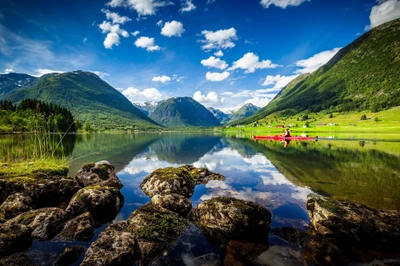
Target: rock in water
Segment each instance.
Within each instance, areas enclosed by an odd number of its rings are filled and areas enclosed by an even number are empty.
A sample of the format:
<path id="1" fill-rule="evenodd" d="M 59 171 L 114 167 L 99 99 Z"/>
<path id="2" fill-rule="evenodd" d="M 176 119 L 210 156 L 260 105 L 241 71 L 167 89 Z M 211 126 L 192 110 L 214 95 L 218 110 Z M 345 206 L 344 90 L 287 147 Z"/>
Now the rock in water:
<path id="1" fill-rule="evenodd" d="M 171 167 L 157 169 L 144 179 L 140 186 L 145 194 L 151 197 L 158 194 L 164 195 L 169 194 L 178 194 L 188 198 L 192 196 L 195 186 L 201 183 L 206 183 L 210 180 L 225 180 L 224 176 L 220 174 L 211 172 L 204 168 L 196 168 L 189 165 L 185 165 L 177 168 Z"/>
<path id="2" fill-rule="evenodd" d="M 93 186 L 97 186 L 95 185 L 101 186 L 114 187 L 120 189 L 124 186 L 116 175 L 114 166 L 113 166 L 107 161 L 98 161 L 100 162 L 86 164 L 77 174 L 75 179 L 82 187 Z"/>
<path id="3" fill-rule="evenodd" d="M 108 266 L 133 265 L 134 261 L 140 258 L 140 256 L 135 249 L 136 244 L 137 246 L 136 240 L 132 234 L 126 231 L 127 226 L 127 222 L 123 221 L 108 226 L 106 230 L 101 233 L 96 241 L 92 243 L 86 253 L 85 258 L 81 265 L 82 266 Z"/>
<path id="4" fill-rule="evenodd" d="M 264 207 L 253 202 L 226 197 L 217 197 L 203 202 L 190 212 L 189 216 L 192 221 L 193 219 L 205 235 L 213 242 L 218 243 L 222 246 L 226 245 L 228 241 L 232 239 L 259 242 L 267 242 L 269 230 L 269 226 L 271 222 L 271 213 Z"/>
<path id="5" fill-rule="evenodd" d="M 124 197 L 117 188 L 111 187 L 104 187 L 95 186 L 91 187 L 86 187 L 80 190 L 74 195 L 67 208 L 66 211 L 73 216 L 77 216 L 86 212 L 90 212 L 95 222 L 102 224 L 112 221 L 118 213 L 122 207 L 124 202 Z"/>
<path id="6" fill-rule="evenodd" d="M 84 241 L 88 241 L 93 237 L 94 233 L 94 222 L 89 211 L 78 216 L 67 222 L 61 232 L 59 233 L 57 237 L 63 240 L 71 241 L 76 240 Z"/>
<path id="7" fill-rule="evenodd" d="M 60 231 L 62 227 L 69 217 L 66 212 L 62 209 L 58 208 L 44 208 L 40 209 L 32 210 L 21 214 L 9 220 L 4 224 L 9 225 L 13 225 L 17 224 L 22 225 L 26 225 L 32 228 L 32 237 L 42 240 L 48 240 L 54 236 Z"/>
<path id="8" fill-rule="evenodd" d="M 28 211 L 32 209 L 32 201 L 31 197 L 28 196 L 21 193 L 16 193 L 7 197 L 7 198 L 0 207 L 0 221 L 3 220 L 7 220 L 12 218 L 24 212 Z"/>
<path id="9" fill-rule="evenodd" d="M 72 264 L 78 260 L 82 255 L 84 252 L 84 247 L 82 246 L 73 246 L 71 247 L 67 247 L 60 255 L 57 259 L 54 265 L 57 266 L 68 266 Z"/>
<path id="10" fill-rule="evenodd" d="M 31 228 L 25 225 L 19 224 L 2 224 L 0 227 L 0 257 L 5 256 L 10 254 L 28 249 L 31 244 Z"/>
<path id="11" fill-rule="evenodd" d="M 0 259 L 0 265 L 3 266 L 38 266 L 38 265 L 31 262 L 31 261 L 26 254 L 22 253 L 16 253 Z"/>
<path id="12" fill-rule="evenodd" d="M 400 212 L 387 210 L 386 211 L 373 209 L 360 204 L 351 203 L 335 200 L 314 194 L 309 194 L 307 200 L 307 207 L 310 218 L 310 229 L 322 236 L 329 238 L 333 238 L 347 244 L 385 250 L 390 249 L 400 244 Z"/>
<path id="13" fill-rule="evenodd" d="M 192 208 L 192 202 L 188 199 L 180 195 L 176 194 L 170 194 L 168 195 L 157 195 L 153 196 L 152 201 L 153 204 L 180 214 L 184 216 L 188 214 Z"/>

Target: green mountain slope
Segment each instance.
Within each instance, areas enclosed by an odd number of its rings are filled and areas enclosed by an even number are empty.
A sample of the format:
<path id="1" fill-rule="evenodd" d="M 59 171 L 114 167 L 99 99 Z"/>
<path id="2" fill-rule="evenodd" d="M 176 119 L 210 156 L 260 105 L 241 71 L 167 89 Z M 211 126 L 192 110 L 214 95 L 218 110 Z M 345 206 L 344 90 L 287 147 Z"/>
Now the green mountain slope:
<path id="1" fill-rule="evenodd" d="M 220 124 L 216 118 L 202 105 L 189 97 L 180 97 L 176 98 L 171 98 L 158 104 L 155 110 L 150 114 L 150 118 L 163 126 L 172 127 L 199 126 L 220 126 Z"/>
<path id="2" fill-rule="evenodd" d="M 158 125 L 135 107 L 123 95 L 93 73 L 81 71 L 76 71 L 60 74 L 48 74 L 43 76 L 36 80 L 34 85 L 15 89 L 15 92 L 9 93 L 2 97 L 10 100 L 15 104 L 26 98 L 37 99 L 59 105 L 70 110 L 76 119 L 82 122 L 87 121 L 99 128 L 112 129 L 121 126 L 134 126 L 138 128 L 158 127 Z"/>
<path id="3" fill-rule="evenodd" d="M 286 87 L 265 107 L 247 119 L 237 121 L 233 124 L 244 123 L 250 123 L 274 113 L 278 113 L 282 115 L 292 115 L 302 112 L 343 112 L 369 110 L 374 112 L 400 105 L 400 18 L 379 26 L 366 33 L 347 46 L 342 49 L 326 64 L 308 76 L 301 76 Z"/>
<path id="4" fill-rule="evenodd" d="M 9 95 L 21 89 L 33 86 L 36 82 L 37 78 L 26 74 L 14 73 L 10 73 L 8 74 L 0 74 L 0 98 L 4 98 Z"/>
<path id="5" fill-rule="evenodd" d="M 211 107 L 207 108 L 207 110 L 211 112 L 221 124 L 223 124 L 227 123 L 230 119 L 230 115 L 227 114 L 223 112 L 218 109 L 215 109 Z"/>
<path id="6" fill-rule="evenodd" d="M 254 114 L 254 113 L 260 109 L 260 108 L 250 103 L 243 105 L 239 110 L 233 113 L 230 117 L 229 123 L 230 122 L 231 122 L 246 118 Z"/>

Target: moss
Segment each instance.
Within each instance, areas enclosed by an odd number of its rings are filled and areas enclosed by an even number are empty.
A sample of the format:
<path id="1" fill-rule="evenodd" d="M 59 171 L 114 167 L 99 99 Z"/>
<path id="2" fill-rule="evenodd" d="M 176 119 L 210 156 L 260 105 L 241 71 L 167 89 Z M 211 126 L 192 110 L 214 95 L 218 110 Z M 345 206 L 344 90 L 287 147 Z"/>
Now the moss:
<path id="1" fill-rule="evenodd" d="M 8 181 L 14 183 L 31 184 L 35 182 L 36 180 L 35 178 L 24 176 L 21 176 L 17 177 L 9 178 Z"/>
<path id="2" fill-rule="evenodd" d="M 86 164 L 82 167 L 82 170 L 87 172 L 88 171 L 95 166 L 95 163 L 93 162 Z"/>
<path id="3" fill-rule="evenodd" d="M 316 201 L 322 208 L 326 209 L 331 212 L 337 215 L 343 216 L 344 215 L 348 212 L 340 206 L 338 202 L 332 199 L 328 198 L 325 199 L 317 199 Z"/>
<path id="4" fill-rule="evenodd" d="M 99 179 L 105 180 L 109 179 L 109 174 L 108 169 L 109 171 L 109 166 L 104 164 L 103 164 L 98 167 L 99 168 L 94 169 L 94 172 L 101 178 Z"/>
<path id="5" fill-rule="evenodd" d="M 20 216 L 18 220 L 19 222 L 20 223 L 25 225 L 29 225 L 35 218 L 37 214 L 37 212 L 33 211 L 29 211 L 25 213 Z"/>
<path id="6" fill-rule="evenodd" d="M 184 168 L 181 167 L 177 168 L 171 167 L 168 167 L 164 168 L 160 168 L 154 171 L 154 172 L 144 179 L 143 183 L 147 182 L 151 177 L 155 176 L 159 176 L 161 180 L 165 180 L 169 182 L 180 179 L 182 177 L 183 177 L 188 180 L 192 180 L 194 179 L 192 175 Z"/>

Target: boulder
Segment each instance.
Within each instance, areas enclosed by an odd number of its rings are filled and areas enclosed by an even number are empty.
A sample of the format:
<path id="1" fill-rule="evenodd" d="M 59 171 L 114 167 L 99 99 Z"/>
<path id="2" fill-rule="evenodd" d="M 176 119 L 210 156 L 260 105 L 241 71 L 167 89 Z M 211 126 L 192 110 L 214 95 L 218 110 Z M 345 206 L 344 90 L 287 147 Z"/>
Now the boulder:
<path id="1" fill-rule="evenodd" d="M 127 222 L 123 221 L 108 226 L 106 230 L 101 233 L 96 241 L 91 244 L 86 253 L 81 266 L 102 266 L 133 265 L 134 261 L 140 258 L 139 254 L 134 250 L 137 243 L 133 235 L 126 231 L 127 226 Z"/>
<path id="2" fill-rule="evenodd" d="M 6 179 L 0 179 L 0 204 L 4 202 L 9 195 L 19 192 L 23 192 L 24 190 L 24 189 L 23 185 L 18 183 L 12 182 Z"/>
<path id="3" fill-rule="evenodd" d="M 82 187 L 93 186 L 101 186 L 114 187 L 120 190 L 123 186 L 121 182 L 117 176 L 115 172 L 115 168 L 107 161 L 98 161 L 100 162 L 86 164 L 76 175 L 75 179 Z"/>
<path id="4" fill-rule="evenodd" d="M 32 209 L 32 201 L 31 197 L 28 196 L 21 193 L 16 193 L 7 197 L 7 199 L 1 204 L 0 209 L 0 221 L 4 221 L 12 218 L 24 212 L 28 211 Z"/>
<path id="5" fill-rule="evenodd" d="M 84 247 L 82 246 L 70 246 L 72 247 L 67 247 L 60 255 L 57 259 L 54 265 L 57 266 L 68 266 L 72 264 L 78 260 L 82 255 L 84 252 Z"/>
<path id="6" fill-rule="evenodd" d="M 17 253 L 10 255 L 3 258 L 0 258 L 0 265 L 3 266 L 37 266 L 37 264 L 34 264 L 25 253 Z"/>
<path id="7" fill-rule="evenodd" d="M 196 168 L 189 165 L 185 165 L 177 168 L 172 167 L 162 168 L 156 170 L 146 177 L 141 184 L 140 187 L 146 195 L 152 197 L 158 194 L 164 195 L 169 194 L 178 194 L 188 198 L 192 196 L 195 186 L 198 184 L 207 182 L 212 179 L 222 180 L 226 179 L 221 174 L 215 173 L 209 171 L 205 168 Z"/>
<path id="8" fill-rule="evenodd" d="M 271 213 L 264 207 L 253 202 L 226 197 L 217 197 L 210 200 L 203 202 L 190 212 L 189 216 L 191 220 L 193 220 L 210 242 L 217 244 L 222 248 L 226 247 L 227 242 L 233 239 L 240 240 L 260 242 L 260 241 L 264 243 L 268 239 L 269 227 L 271 220 Z"/>
<path id="9" fill-rule="evenodd" d="M 309 228 L 314 234 L 318 234 L 326 238 L 335 239 L 335 243 L 342 243 L 349 246 L 350 245 L 371 249 L 389 251 L 400 244 L 400 211 L 376 210 L 363 205 L 341 201 L 337 201 L 332 199 L 314 194 L 309 194 L 307 198 L 307 207 L 310 218 L 310 223 Z"/>
<path id="10" fill-rule="evenodd" d="M 69 218 L 65 210 L 58 208 L 44 208 L 40 209 L 32 210 L 23 213 L 7 221 L 4 225 L 24 225 L 29 226 L 32 230 L 32 237 L 42 240 L 47 240 L 51 238 L 57 234 L 61 229 L 64 224 Z"/>
<path id="11" fill-rule="evenodd" d="M 192 202 L 188 199 L 180 195 L 176 194 L 171 194 L 167 195 L 154 195 L 151 202 L 154 204 L 172 211 L 184 216 L 185 216 L 189 213 L 192 208 Z"/>
<path id="12" fill-rule="evenodd" d="M 169 247 L 179 238 L 182 233 L 189 225 L 189 221 L 185 218 L 176 213 L 164 208 L 160 208 L 159 206 L 150 203 L 135 210 L 130 216 L 127 222 L 128 224 L 127 231 L 134 235 L 137 240 L 137 244 L 141 255 L 140 262 L 142 265 L 146 265 L 158 255 Z"/>
<path id="13" fill-rule="evenodd" d="M 111 187 L 105 187 L 94 186 L 83 188 L 76 193 L 71 200 L 66 210 L 68 213 L 74 217 L 89 211 L 93 218 L 96 223 L 103 224 L 112 221 L 118 213 L 122 207 L 124 202 L 124 197 L 117 188 Z"/>
<path id="14" fill-rule="evenodd" d="M 68 241 L 78 240 L 81 241 L 90 241 L 94 234 L 94 222 L 89 212 L 86 212 L 68 221 L 66 224 L 65 224 L 61 232 L 57 236 L 57 238 Z"/>
<path id="15" fill-rule="evenodd" d="M 24 193 L 28 195 L 32 198 L 33 203 L 37 208 L 52 207 L 57 207 L 61 204 L 65 204 L 69 202 L 72 197 L 81 187 L 73 178 L 55 175 L 53 176 L 42 176 L 34 179 L 30 182 L 26 182 L 22 183 L 24 187 Z"/>
<path id="16" fill-rule="evenodd" d="M 8 255 L 17 252 L 23 251 L 29 248 L 32 242 L 31 235 L 32 230 L 28 226 L 20 224 L 2 224 L 0 227 L 0 257 Z"/>

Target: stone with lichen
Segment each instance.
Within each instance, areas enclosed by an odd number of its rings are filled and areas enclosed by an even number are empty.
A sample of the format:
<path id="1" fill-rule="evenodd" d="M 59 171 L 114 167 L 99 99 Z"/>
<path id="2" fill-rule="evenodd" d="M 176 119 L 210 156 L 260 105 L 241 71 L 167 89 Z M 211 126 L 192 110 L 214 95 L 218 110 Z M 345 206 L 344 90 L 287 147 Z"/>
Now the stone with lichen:
<path id="1" fill-rule="evenodd" d="M 91 186 L 83 188 L 76 193 L 71 200 L 66 210 L 71 216 L 75 217 L 86 212 L 90 212 L 95 222 L 101 224 L 112 221 L 118 213 L 122 207 L 124 202 L 124 198 L 119 189 L 112 187 Z"/>
<path id="2" fill-rule="evenodd" d="M 0 227 L 0 257 L 6 256 L 6 255 L 25 250 L 31 245 L 31 235 L 32 229 L 26 225 L 20 224 L 2 224 Z"/>
<path id="3" fill-rule="evenodd" d="M 120 189 L 124 186 L 116 175 L 114 166 L 107 161 L 98 161 L 100 162 L 85 164 L 79 171 L 76 176 L 75 179 L 82 187 L 93 186 L 97 185 L 102 186 L 114 187 Z"/>
<path id="4" fill-rule="evenodd" d="M 56 237 L 63 240 L 72 241 L 72 240 L 89 241 L 93 237 L 94 233 L 94 222 L 90 213 L 86 212 L 68 221 L 64 226 L 61 232 Z"/>
<path id="5" fill-rule="evenodd" d="M 31 197 L 28 196 L 21 193 L 16 193 L 7 197 L 7 199 L 1 204 L 0 209 L 0 221 L 4 221 L 12 218 L 24 212 L 28 211 L 32 209 L 32 201 Z"/>
<path id="6" fill-rule="evenodd" d="M 66 266 L 70 265 L 74 263 L 81 257 L 84 252 L 84 247 L 82 246 L 70 246 L 72 247 L 67 247 L 59 256 L 56 261 L 54 265 L 57 266 Z"/>
<path id="7" fill-rule="evenodd" d="M 161 195 L 158 194 L 152 197 L 152 203 L 159 206 L 167 209 L 180 214 L 184 216 L 188 214 L 192 208 L 192 202 L 188 199 L 182 196 L 177 194 Z"/>

